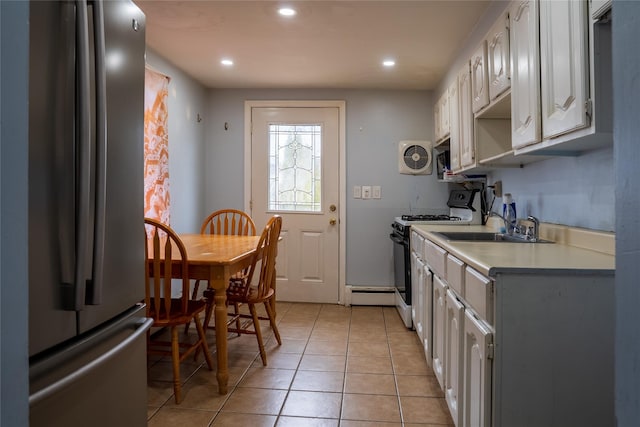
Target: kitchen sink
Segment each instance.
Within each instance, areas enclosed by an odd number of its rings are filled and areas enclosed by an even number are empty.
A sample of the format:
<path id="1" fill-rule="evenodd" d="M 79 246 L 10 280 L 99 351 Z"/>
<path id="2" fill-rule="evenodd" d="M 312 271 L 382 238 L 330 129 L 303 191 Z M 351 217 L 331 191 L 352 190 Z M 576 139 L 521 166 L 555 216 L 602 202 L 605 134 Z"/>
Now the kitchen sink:
<path id="1" fill-rule="evenodd" d="M 493 242 L 516 243 L 555 243 L 548 240 L 540 239 L 534 240 L 536 241 L 529 240 L 527 236 L 518 234 L 510 235 L 502 233 L 488 232 L 435 232 L 433 233 L 440 236 L 446 240 L 453 241 Z"/>

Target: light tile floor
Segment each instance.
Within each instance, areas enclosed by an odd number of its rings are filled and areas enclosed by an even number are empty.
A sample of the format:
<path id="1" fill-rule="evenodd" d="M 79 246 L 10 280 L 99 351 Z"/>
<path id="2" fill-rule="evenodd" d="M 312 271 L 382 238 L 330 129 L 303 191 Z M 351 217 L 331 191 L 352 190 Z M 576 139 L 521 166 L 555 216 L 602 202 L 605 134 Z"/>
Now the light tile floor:
<path id="1" fill-rule="evenodd" d="M 290 303 L 278 302 L 278 326 L 284 344 L 278 347 L 267 321 L 261 325 L 268 351 L 268 367 L 262 365 L 255 336 L 229 334 L 229 394 L 222 396 L 218 394 L 215 371 L 208 371 L 201 355 L 197 361 L 190 359 L 181 364 L 184 398 L 180 405 L 174 404 L 171 363 L 168 358 L 149 360 L 148 379 L 148 427 L 179 426 L 249 426 L 393 427 L 453 426 L 442 392 L 432 371 L 427 364 L 416 333 L 405 328 L 394 307 L 355 306 L 347 307 L 337 305 Z M 210 347 L 215 351 L 213 330 L 207 333 Z"/>

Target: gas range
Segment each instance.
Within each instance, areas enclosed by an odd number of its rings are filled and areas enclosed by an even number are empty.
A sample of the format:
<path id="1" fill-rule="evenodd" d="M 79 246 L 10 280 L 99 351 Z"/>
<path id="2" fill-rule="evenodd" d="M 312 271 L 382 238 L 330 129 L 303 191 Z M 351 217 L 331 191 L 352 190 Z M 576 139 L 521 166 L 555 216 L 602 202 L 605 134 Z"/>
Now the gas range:
<path id="1" fill-rule="evenodd" d="M 454 190 L 450 192 L 448 203 L 449 214 L 428 214 L 404 215 L 396 217 L 392 225 L 392 232 L 390 237 L 393 242 L 394 276 L 396 291 L 396 306 L 404 323 L 408 328 L 412 327 L 411 309 L 412 293 L 410 242 L 411 225 L 426 224 L 469 225 L 482 223 L 481 197 L 476 197 L 477 190 Z"/>
<path id="2" fill-rule="evenodd" d="M 420 224 L 443 225 L 463 225 L 482 224 L 481 204 L 480 197 L 476 197 L 477 190 L 452 190 L 447 203 L 450 209 L 449 214 L 407 214 L 395 218 L 392 227 L 395 232 L 408 238 L 410 226 Z"/>
<path id="3" fill-rule="evenodd" d="M 448 214 L 418 214 L 414 215 L 404 215 L 394 218 L 395 222 L 404 226 L 408 226 L 412 224 L 435 224 L 433 225 L 442 224 L 469 224 L 470 220 L 466 214 L 464 218 L 460 216 Z"/>

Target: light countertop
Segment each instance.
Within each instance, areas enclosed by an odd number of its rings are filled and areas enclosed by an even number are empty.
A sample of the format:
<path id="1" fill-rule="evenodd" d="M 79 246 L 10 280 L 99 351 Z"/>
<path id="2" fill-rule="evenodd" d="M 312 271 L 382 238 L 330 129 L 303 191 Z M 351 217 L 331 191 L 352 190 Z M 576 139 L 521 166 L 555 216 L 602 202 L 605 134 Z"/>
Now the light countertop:
<path id="1" fill-rule="evenodd" d="M 589 236 L 588 241 L 593 241 L 595 246 L 589 249 L 587 244 L 582 247 L 574 246 L 569 243 L 579 240 L 574 238 L 550 239 L 557 243 L 523 243 L 450 241 L 432 232 L 441 231 L 496 231 L 492 227 L 477 225 L 464 226 L 440 225 L 412 225 L 412 228 L 453 255 L 488 277 L 496 277 L 499 273 L 522 274 L 542 274 L 601 275 L 612 276 L 615 271 L 615 255 L 599 250 L 598 246 L 602 246 L 602 237 L 607 241 L 614 239 L 613 233 L 598 233 L 595 239 L 591 238 L 593 232 L 589 230 L 577 231 L 581 238 L 581 233 Z M 568 230 L 568 235 L 573 236 L 575 229 Z M 541 232 L 541 237 L 546 238 Z"/>

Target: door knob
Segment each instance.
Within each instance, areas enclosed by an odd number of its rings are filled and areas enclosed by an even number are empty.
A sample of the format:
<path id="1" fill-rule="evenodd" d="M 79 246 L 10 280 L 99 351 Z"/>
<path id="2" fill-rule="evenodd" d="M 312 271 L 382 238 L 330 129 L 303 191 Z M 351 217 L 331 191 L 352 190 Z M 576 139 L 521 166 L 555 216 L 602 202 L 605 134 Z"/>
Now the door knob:
<path id="1" fill-rule="evenodd" d="M 329 221 L 329 224 L 332 225 L 336 225 L 337 221 L 335 218 L 331 218 Z"/>
<path id="2" fill-rule="evenodd" d="M 333 205 L 330 205 L 329 209 L 331 212 L 335 212 L 337 208 L 336 207 L 336 206 L 332 204 Z"/>

